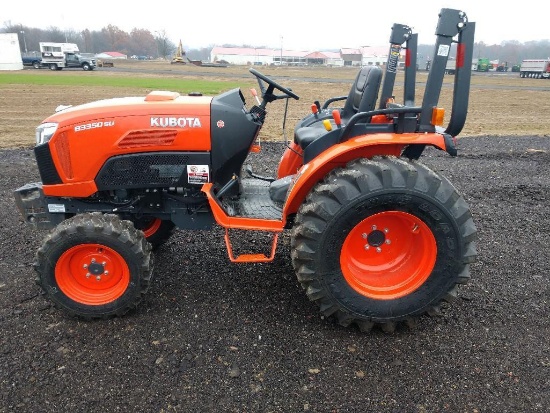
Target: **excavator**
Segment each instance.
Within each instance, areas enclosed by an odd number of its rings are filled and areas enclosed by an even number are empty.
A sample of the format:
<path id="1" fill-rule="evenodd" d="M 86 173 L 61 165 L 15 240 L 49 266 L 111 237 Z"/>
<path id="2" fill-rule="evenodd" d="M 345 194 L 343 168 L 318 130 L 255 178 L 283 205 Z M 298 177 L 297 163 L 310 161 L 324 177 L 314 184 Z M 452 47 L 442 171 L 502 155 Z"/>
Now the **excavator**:
<path id="1" fill-rule="evenodd" d="M 181 39 L 180 39 L 178 47 L 175 54 L 172 59 L 170 64 L 186 64 L 190 62 L 186 55 L 185 51 L 183 48 L 182 44 Z"/>
<path id="2" fill-rule="evenodd" d="M 196 66 L 211 67 L 227 67 L 227 64 L 217 63 L 204 62 L 200 60 L 191 60 L 188 58 L 182 45 L 181 38 L 178 47 L 171 61 L 171 64 L 191 64 Z"/>

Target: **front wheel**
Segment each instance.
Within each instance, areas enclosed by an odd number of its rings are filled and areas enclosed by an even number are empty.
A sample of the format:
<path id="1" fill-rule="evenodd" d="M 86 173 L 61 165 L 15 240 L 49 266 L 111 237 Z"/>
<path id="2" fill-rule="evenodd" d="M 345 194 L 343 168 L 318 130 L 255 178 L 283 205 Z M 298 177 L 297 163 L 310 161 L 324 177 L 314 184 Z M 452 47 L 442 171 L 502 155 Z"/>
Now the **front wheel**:
<path id="1" fill-rule="evenodd" d="M 90 70 L 91 67 L 90 66 L 88 63 L 84 63 L 82 66 L 82 68 L 85 72 L 86 71 Z"/>
<path id="2" fill-rule="evenodd" d="M 108 317 L 123 314 L 136 307 L 149 286 L 152 272 L 152 259 L 150 246 L 141 232 L 136 230 L 130 221 L 124 221 L 115 215 L 106 215 L 99 213 L 87 213 L 74 216 L 58 225 L 46 238 L 37 255 L 35 269 L 38 275 L 36 280 L 44 295 L 53 302 L 55 306 L 63 310 L 69 315 L 87 319 Z"/>
<path id="3" fill-rule="evenodd" d="M 49 65 L 50 70 L 54 71 L 57 70 L 58 70 L 58 68 L 57 64 L 53 63 Z"/>
<path id="4" fill-rule="evenodd" d="M 362 159 L 351 162 L 345 167 L 331 172 L 323 182 L 315 186 L 298 212 L 292 234 L 292 261 L 299 281 L 312 301 L 316 302 L 325 316 L 334 316 L 342 326 L 357 324 L 361 330 L 367 331 L 377 324 L 385 331 L 393 331 L 399 322 L 411 323 L 414 318 L 426 313 L 438 313 L 441 301 L 451 301 L 456 295 L 457 285 L 466 283 L 469 278 L 469 264 L 475 260 L 476 229 L 468 206 L 450 182 L 420 163 L 393 157 L 377 157 L 372 160 Z"/>
<path id="5" fill-rule="evenodd" d="M 40 63 L 38 61 L 34 61 L 32 65 L 34 69 L 39 69 L 40 67 Z"/>
<path id="6" fill-rule="evenodd" d="M 173 222 L 168 220 L 162 220 L 158 218 L 146 217 L 141 218 L 130 218 L 136 228 L 137 229 L 143 231 L 147 241 L 152 245 L 153 250 L 155 250 L 168 241 L 175 229 L 175 226 Z"/>

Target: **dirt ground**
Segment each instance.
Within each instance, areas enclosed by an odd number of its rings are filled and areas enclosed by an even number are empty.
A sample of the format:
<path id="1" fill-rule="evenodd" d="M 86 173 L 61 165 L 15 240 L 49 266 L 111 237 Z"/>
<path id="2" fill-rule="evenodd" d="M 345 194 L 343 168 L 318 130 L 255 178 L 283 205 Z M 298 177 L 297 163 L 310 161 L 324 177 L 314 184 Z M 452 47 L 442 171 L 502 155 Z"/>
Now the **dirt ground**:
<path id="1" fill-rule="evenodd" d="M 75 321 L 58 312 L 43 298 L 34 282 L 33 258 L 45 234 L 22 223 L 13 202 L 13 189 L 39 179 L 31 147 L 35 125 L 62 100 L 48 88 L 0 86 L 0 90 L 0 139 L 5 148 L 0 150 L 0 403 L 0 412 L 337 412 L 493 413 L 546 412 L 550 404 L 549 288 L 550 258 L 550 140 L 546 135 L 550 127 L 538 132 L 529 129 L 535 121 L 550 122 L 545 102 L 535 109 L 529 96 L 546 96 L 547 90 L 500 89 L 500 85 L 472 90 L 472 107 L 494 100 L 494 114 L 506 110 L 508 118 L 491 119 L 493 106 L 479 113 L 471 111 L 456 158 L 429 148 L 421 161 L 449 178 L 469 203 L 478 231 L 478 262 L 472 265 L 472 280 L 459 290 L 456 302 L 444 307 L 441 317 L 422 317 L 414 330 L 402 328 L 391 335 L 375 330 L 368 334 L 339 326 L 322 317 L 297 282 L 290 261 L 290 240 L 283 235 L 274 263 L 233 265 L 228 259 L 221 230 L 188 232 L 179 231 L 155 253 L 155 276 L 151 288 L 137 310 L 121 318 L 92 322 Z M 272 174 L 283 150 L 281 144 L 269 141 L 260 153 L 251 155 L 250 162 L 259 174 Z M 108 97 L 121 90 L 87 90 L 86 98 Z M 523 132 L 496 133 L 497 128 L 515 131 L 523 121 Z M 319 91 L 336 86 L 332 83 L 317 85 Z M 490 99 L 485 96 L 496 91 L 504 94 Z M 295 82 L 292 89 L 298 93 L 302 82 Z"/>

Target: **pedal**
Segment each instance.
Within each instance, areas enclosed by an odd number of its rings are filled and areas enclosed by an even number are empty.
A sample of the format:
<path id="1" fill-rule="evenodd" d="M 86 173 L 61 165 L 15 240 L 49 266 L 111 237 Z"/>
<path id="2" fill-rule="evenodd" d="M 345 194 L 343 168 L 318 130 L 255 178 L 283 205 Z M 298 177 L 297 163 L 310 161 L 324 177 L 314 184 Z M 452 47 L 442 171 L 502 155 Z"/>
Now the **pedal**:
<path id="1" fill-rule="evenodd" d="M 253 173 L 252 168 L 250 165 L 246 165 L 245 168 L 247 175 L 253 178 L 269 182 L 271 182 L 275 181 L 275 178 L 258 175 Z"/>

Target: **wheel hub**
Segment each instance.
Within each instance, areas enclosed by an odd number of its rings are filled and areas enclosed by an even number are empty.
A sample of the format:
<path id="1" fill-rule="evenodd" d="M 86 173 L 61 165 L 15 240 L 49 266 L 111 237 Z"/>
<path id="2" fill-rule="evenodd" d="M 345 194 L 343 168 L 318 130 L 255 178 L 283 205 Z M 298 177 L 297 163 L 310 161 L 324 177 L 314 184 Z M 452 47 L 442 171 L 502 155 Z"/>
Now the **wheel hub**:
<path id="1" fill-rule="evenodd" d="M 386 237 L 384 233 L 384 232 L 377 229 L 375 229 L 367 235 L 367 241 L 369 245 L 373 247 L 378 247 L 385 243 Z"/>
<path id="2" fill-rule="evenodd" d="M 88 267 L 88 272 L 92 274 L 93 275 L 100 275 L 104 274 L 105 270 L 105 266 L 103 264 L 95 263 L 91 263 Z"/>

